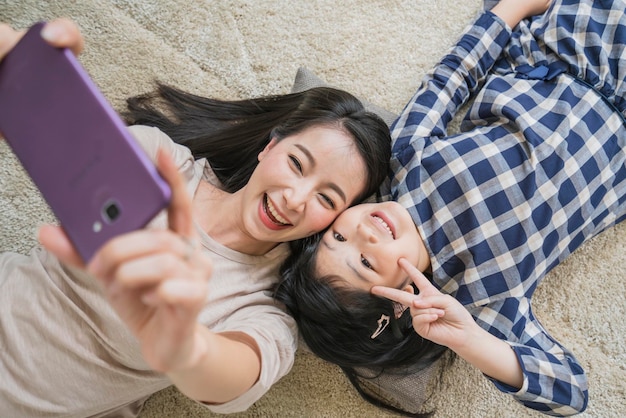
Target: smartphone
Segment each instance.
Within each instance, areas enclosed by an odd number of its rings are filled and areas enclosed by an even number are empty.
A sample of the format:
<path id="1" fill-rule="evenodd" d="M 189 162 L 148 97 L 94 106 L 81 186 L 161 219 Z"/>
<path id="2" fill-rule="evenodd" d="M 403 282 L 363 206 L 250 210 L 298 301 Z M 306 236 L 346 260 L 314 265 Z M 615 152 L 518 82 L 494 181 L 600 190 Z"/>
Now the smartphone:
<path id="1" fill-rule="evenodd" d="M 158 173 L 155 166 L 132 136 L 119 115 L 114 110 L 70 50 L 52 47 L 39 35 L 45 22 L 39 22 L 32 26 L 18 43 L 0 63 L 0 131 L 46 201 L 84 261 L 88 261 L 102 244 L 113 237 L 143 227 L 168 204 L 171 194 L 169 187 Z"/>

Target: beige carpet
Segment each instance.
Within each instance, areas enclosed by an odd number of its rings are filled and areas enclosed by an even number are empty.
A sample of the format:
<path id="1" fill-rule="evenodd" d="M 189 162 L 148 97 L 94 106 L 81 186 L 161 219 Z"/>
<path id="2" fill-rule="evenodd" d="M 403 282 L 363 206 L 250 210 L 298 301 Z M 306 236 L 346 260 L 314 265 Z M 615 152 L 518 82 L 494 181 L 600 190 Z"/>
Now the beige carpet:
<path id="1" fill-rule="evenodd" d="M 442 55 L 482 6 L 481 0 L 383 0 L 375 2 L 366 0 L 267 0 L 144 0 L 76 1 L 0 0 L 0 20 L 22 28 L 34 21 L 68 15 L 79 23 L 88 42 L 81 59 L 99 86 L 116 107 L 122 106 L 124 97 L 146 91 L 155 77 L 199 94 L 235 98 L 252 95 L 288 92 L 299 65 L 309 67 L 324 79 L 397 113 L 410 97 L 423 74 Z M 585 417 L 626 417 L 626 301 L 626 224 L 595 238 L 547 277 L 534 298 L 534 311 L 553 335 L 574 351 L 589 374 L 591 400 Z M 305 353 L 300 353 L 293 371 L 277 385 L 242 417 L 366 417 L 386 415 L 361 400 L 338 370 Z M 4 144 L 0 146 L 0 250 L 27 251 L 33 244 L 36 225 L 53 219 Z M 495 390 L 488 381 L 460 360 L 444 374 L 443 382 L 427 405 L 438 410 L 435 417 L 539 417 Z M 150 399 L 141 417 L 210 417 L 209 413 L 172 390 L 165 390 Z"/>

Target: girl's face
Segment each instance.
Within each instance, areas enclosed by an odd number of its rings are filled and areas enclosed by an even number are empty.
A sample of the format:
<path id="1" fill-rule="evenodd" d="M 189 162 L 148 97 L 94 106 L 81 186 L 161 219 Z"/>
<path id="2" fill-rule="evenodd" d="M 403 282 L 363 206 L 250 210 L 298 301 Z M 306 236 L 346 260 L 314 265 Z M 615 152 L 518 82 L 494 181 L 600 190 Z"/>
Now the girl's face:
<path id="1" fill-rule="evenodd" d="M 330 225 L 337 215 L 349 206 L 366 187 L 367 171 L 365 164 L 358 151 L 351 136 L 342 130 L 326 127 L 312 127 L 298 134 L 287 137 L 280 141 L 273 139 L 259 155 L 259 163 L 245 188 L 243 200 L 243 218 L 244 228 L 254 239 L 267 242 L 283 242 L 299 239 L 320 231 Z"/>
<path id="2" fill-rule="evenodd" d="M 408 275 L 398 264 L 399 258 L 405 258 L 415 266 L 429 265 L 427 252 L 410 214 L 398 202 L 388 202 L 357 205 L 343 212 L 324 235 L 317 256 L 317 273 L 321 275 L 336 275 L 342 277 L 348 284 L 369 292 L 372 286 L 379 285 L 397 288 L 402 288 L 409 282 Z"/>

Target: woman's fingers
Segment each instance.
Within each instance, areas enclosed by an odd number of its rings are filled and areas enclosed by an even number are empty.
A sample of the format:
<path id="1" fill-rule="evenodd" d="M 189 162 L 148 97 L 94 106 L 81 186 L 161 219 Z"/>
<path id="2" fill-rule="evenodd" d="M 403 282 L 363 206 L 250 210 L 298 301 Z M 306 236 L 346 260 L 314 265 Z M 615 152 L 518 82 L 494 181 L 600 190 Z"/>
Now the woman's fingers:
<path id="1" fill-rule="evenodd" d="M 58 226 L 50 225 L 44 225 L 39 228 L 38 235 L 38 240 L 48 251 L 56 256 L 62 263 L 76 267 L 84 268 L 84 263 L 81 257 L 75 249 L 72 243 L 62 228 Z"/>
<path id="2" fill-rule="evenodd" d="M 40 35 L 51 45 L 59 48 L 64 47 L 70 48 L 77 56 L 84 48 L 84 40 L 76 24 L 72 21 L 66 18 L 60 18 L 48 22 L 43 28 Z M 25 30 L 16 31 L 7 24 L 0 23 L 0 60 L 14 47 L 24 34 Z"/>
<path id="3" fill-rule="evenodd" d="M 206 282 L 194 281 L 190 281 L 186 279 L 171 279 L 161 283 L 153 289 L 145 293 L 142 298 L 142 302 L 151 306 L 158 306 L 165 305 L 187 307 L 186 311 L 193 315 L 199 311 L 204 305 L 208 292 L 208 288 Z"/>
<path id="4" fill-rule="evenodd" d="M 168 153 L 160 150 L 157 155 L 157 167 L 160 173 L 170 186 L 172 194 L 170 204 L 168 208 L 168 220 L 170 229 L 184 237 L 195 239 L 196 235 L 193 222 L 192 199 L 186 188 L 186 183 L 171 157 Z"/>
<path id="5" fill-rule="evenodd" d="M 23 35 L 26 31 L 17 31 L 13 29 L 8 25 L 0 22 L 0 61 L 11 50 Z"/>
<path id="6" fill-rule="evenodd" d="M 89 264 L 89 270 L 94 276 L 106 278 L 114 275 L 122 264 L 138 260 L 143 257 L 168 254 L 179 257 L 184 261 L 195 259 L 200 252 L 197 247 L 173 232 L 166 230 L 148 230 L 144 229 L 125 234 L 112 239 L 105 243 L 92 259 Z"/>
<path id="7" fill-rule="evenodd" d="M 84 48 L 84 39 L 80 33 L 78 26 L 72 21 L 66 18 L 58 18 L 47 23 L 43 28 L 41 32 L 41 35 L 47 42 L 56 47 L 65 47 L 70 48 L 75 55 L 81 53 Z"/>
<path id="8" fill-rule="evenodd" d="M 115 272 L 116 280 L 121 285 L 127 288 L 140 288 L 154 285 L 174 277 L 185 277 L 189 282 L 198 281 L 206 283 L 208 280 L 211 267 L 210 261 L 203 254 L 198 254 L 191 259 L 187 259 L 171 252 L 165 253 L 155 253 L 139 258 L 131 260 L 121 265 Z"/>

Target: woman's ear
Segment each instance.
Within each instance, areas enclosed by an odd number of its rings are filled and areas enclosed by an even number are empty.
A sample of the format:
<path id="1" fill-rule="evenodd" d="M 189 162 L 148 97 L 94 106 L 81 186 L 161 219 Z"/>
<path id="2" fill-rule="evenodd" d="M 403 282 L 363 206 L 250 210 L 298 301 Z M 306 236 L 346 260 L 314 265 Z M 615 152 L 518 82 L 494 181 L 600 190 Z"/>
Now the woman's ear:
<path id="1" fill-rule="evenodd" d="M 277 143 L 278 142 L 276 138 L 277 137 L 275 137 L 270 140 L 270 141 L 263 150 L 263 151 L 260 152 L 258 156 L 258 161 L 261 161 L 267 154 Z"/>

